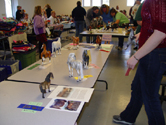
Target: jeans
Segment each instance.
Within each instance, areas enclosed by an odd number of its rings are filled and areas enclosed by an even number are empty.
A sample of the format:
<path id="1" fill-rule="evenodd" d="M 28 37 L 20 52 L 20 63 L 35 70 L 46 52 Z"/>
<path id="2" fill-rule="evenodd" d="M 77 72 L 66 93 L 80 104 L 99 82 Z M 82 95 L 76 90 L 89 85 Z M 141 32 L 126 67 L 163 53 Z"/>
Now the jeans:
<path id="1" fill-rule="evenodd" d="M 119 47 L 123 48 L 124 38 L 125 37 L 119 36 L 118 39 L 119 39 L 118 46 Z M 125 26 L 120 26 L 120 28 L 125 28 Z"/>
<path id="2" fill-rule="evenodd" d="M 143 103 L 145 106 L 145 110 L 147 114 L 148 118 L 148 121 L 149 125 L 165 125 L 165 122 L 161 105 L 159 98 L 159 93 L 158 95 L 159 90 L 160 82 L 161 84 L 162 75 L 166 69 L 166 48 L 157 48 L 147 55 L 141 59 L 140 59 L 136 74 L 132 83 L 131 88 L 132 92 L 131 93 L 131 98 L 129 103 L 126 108 L 120 115 L 120 117 L 124 120 L 128 122 L 134 123 L 141 109 Z"/>
<path id="3" fill-rule="evenodd" d="M 82 36 L 78 34 L 81 34 L 79 33 L 83 32 L 84 26 L 84 21 L 75 21 L 76 33 L 76 37 L 80 36 L 79 37 L 79 40 L 82 41 Z"/>
<path id="4" fill-rule="evenodd" d="M 123 48 L 124 38 L 124 37 L 119 36 L 118 39 L 119 39 L 118 46 L 119 47 Z"/>

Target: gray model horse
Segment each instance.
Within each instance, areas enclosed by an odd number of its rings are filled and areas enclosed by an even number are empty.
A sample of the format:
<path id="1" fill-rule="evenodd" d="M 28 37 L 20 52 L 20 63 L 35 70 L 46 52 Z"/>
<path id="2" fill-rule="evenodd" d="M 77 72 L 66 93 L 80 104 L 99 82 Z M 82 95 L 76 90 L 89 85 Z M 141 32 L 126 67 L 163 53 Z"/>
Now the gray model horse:
<path id="1" fill-rule="evenodd" d="M 83 78 L 84 77 L 83 72 L 82 62 L 77 60 L 76 59 L 75 53 L 70 53 L 68 57 L 67 64 L 68 64 L 69 72 L 69 77 L 73 77 L 73 68 L 76 69 L 78 75 L 78 79 L 77 82 L 81 81 Z"/>

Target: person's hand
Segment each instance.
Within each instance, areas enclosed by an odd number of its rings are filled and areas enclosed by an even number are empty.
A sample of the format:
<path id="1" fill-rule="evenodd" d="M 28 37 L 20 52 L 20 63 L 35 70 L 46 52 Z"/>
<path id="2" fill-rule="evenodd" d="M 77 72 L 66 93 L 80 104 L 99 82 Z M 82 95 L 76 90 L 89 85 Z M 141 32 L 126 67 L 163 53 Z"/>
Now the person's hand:
<path id="1" fill-rule="evenodd" d="M 134 55 L 127 60 L 127 64 L 128 68 L 134 69 L 136 64 L 138 63 L 138 61 L 135 57 L 134 59 Z"/>
<path id="2" fill-rule="evenodd" d="M 136 39 L 134 40 L 137 42 L 140 36 L 140 33 L 139 33 L 135 35 Z"/>

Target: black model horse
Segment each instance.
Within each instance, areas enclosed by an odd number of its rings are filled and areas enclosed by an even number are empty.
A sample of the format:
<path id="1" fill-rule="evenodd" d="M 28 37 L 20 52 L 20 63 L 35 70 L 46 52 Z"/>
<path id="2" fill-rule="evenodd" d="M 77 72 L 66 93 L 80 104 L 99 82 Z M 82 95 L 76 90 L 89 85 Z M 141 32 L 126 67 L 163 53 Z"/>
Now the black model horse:
<path id="1" fill-rule="evenodd" d="M 87 68 L 89 64 L 89 56 L 87 52 L 87 50 L 84 50 L 82 57 L 83 59 L 83 68 Z"/>

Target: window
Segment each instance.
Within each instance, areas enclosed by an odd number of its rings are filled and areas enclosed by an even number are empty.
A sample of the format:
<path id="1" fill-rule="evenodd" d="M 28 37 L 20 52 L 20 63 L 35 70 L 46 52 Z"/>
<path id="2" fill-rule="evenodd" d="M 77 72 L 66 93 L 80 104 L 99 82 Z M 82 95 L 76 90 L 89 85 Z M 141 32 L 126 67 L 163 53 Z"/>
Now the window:
<path id="1" fill-rule="evenodd" d="M 12 9 L 11 0 L 5 0 L 5 4 L 6 12 L 6 17 L 13 17 L 12 14 Z"/>
<path id="2" fill-rule="evenodd" d="M 107 4 L 109 7 L 109 0 L 82 0 L 83 5 L 84 7 L 93 6 L 101 6 L 103 4 Z"/>
<path id="3" fill-rule="evenodd" d="M 127 6 L 133 6 L 135 1 L 136 0 L 127 0 Z"/>
<path id="4" fill-rule="evenodd" d="M 136 0 L 127 0 L 127 6 L 133 6 L 135 1 Z M 145 0 L 142 0 L 141 3 L 144 1 Z"/>

